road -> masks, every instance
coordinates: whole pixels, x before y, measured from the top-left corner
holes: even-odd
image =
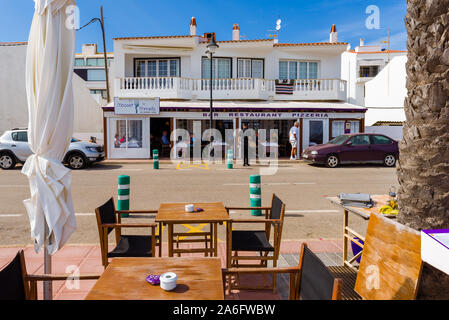
[[[94,209],[116,194],[118,176],[124,174],[131,176],[131,209],[139,210],[148,209],[158,209],[160,202],[215,202],[220,201],[229,206],[249,206],[249,175],[259,174],[259,167],[246,168],[238,167],[231,171],[226,169],[225,165],[213,165],[209,167],[179,168],[174,164],[162,163],[160,171],[154,171],[150,163],[101,163],[86,170],[73,172],[72,190],[78,228],[69,242],[79,244],[98,244],[98,233]],[[264,206],[269,206],[271,199],[271,194],[276,193],[286,204],[287,212],[283,234],[283,240],[310,239],[337,239],[342,238],[343,215],[340,209],[329,203],[326,196],[334,196],[342,192],[357,193],[386,194],[392,185],[398,186],[395,169],[378,166],[345,166],[334,169],[309,165],[303,162],[293,163],[286,162],[279,164],[278,172],[272,176],[262,176],[262,194]],[[0,171],[0,245],[26,245],[31,243],[28,218],[22,201],[29,197],[28,180],[21,173],[21,166],[11,171]],[[367,223],[361,219],[353,218],[350,222],[358,232],[364,233]],[[225,240],[224,228],[220,226],[219,239]],[[233,217],[248,217],[249,213],[238,214],[230,212]]]

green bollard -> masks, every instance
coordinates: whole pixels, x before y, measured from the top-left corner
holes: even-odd
[[[259,175],[253,175],[251,176],[250,177],[250,197],[251,207],[262,207],[262,202],[261,181],[261,176]],[[254,216],[262,216],[262,210],[251,210],[251,215]]]
[[[159,168],[159,153],[157,149],[153,150],[153,168],[154,170],[158,170]]]
[[[234,163],[233,156],[233,152],[232,150],[228,150],[227,159],[227,168],[231,170],[232,168],[233,170],[233,161]]]
[[[125,211],[130,210],[130,177],[125,175],[123,175],[118,177],[118,211]],[[128,215],[130,214],[122,214],[121,217],[125,218],[130,216]]]

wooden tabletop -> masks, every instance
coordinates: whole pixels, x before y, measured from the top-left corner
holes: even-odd
[[[195,205],[195,209],[200,208],[204,210],[203,212],[199,212],[189,213],[185,212],[185,206],[189,203],[165,203],[160,206],[155,220],[156,222],[171,223],[219,223],[231,220],[225,208],[223,203],[190,203]]]
[[[224,300],[224,293],[220,258],[206,258],[197,257],[193,258],[114,258],[101,277],[89,293],[85,300]],[[178,277],[178,287],[173,291],[169,292],[165,291],[158,286],[153,286],[146,282],[147,275],[160,275],[167,272],[174,272]]]
[[[371,197],[375,205],[371,208],[366,208],[347,206],[343,206],[340,201],[341,200],[337,197],[332,197],[326,198],[333,203],[338,205],[349,211],[358,215],[367,220],[369,219],[371,214],[374,213],[379,213],[379,209],[384,206],[387,205],[389,200],[390,200],[390,196],[388,195],[372,195]]]

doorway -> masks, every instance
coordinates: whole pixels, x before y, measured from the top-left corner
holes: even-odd
[[[160,157],[166,158],[170,157],[170,152],[171,144],[170,139],[172,127],[171,129],[171,122],[170,118],[150,118],[150,136],[151,150],[158,150]]]

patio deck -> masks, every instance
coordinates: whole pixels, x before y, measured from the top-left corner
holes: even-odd
[[[101,274],[104,270],[101,264],[101,254],[99,245],[67,245],[53,257],[53,274],[64,274],[68,271],[74,272],[66,269],[69,265],[78,267],[81,274]],[[312,251],[316,253],[327,266],[342,265],[342,240],[332,240],[311,239],[302,241],[283,241],[281,247],[281,254],[278,264],[279,267],[298,266],[300,246],[302,242],[307,242]],[[226,299],[233,300],[276,300],[288,298],[288,275],[282,275],[278,277],[277,294],[273,294],[270,290],[249,290],[235,291],[231,294],[226,296]],[[25,248],[17,247],[0,247],[0,270],[16,255],[19,249],[24,249],[28,274],[43,274],[43,253],[35,254],[32,245]],[[65,282],[59,281],[54,283],[53,292],[54,300],[83,300],[94,284],[95,280],[91,281],[80,281],[80,285],[79,289],[69,289],[65,286]],[[253,284],[262,283],[263,277],[256,275],[249,275],[241,278],[242,283],[250,282]],[[221,259],[223,268],[225,266],[225,243],[219,243],[218,254]],[[167,256],[167,250],[166,245],[164,242],[163,256]],[[41,298],[42,290],[42,284],[39,285],[39,298]],[[186,254],[182,257],[194,256],[199,254]],[[186,244],[185,248],[194,247]]]

